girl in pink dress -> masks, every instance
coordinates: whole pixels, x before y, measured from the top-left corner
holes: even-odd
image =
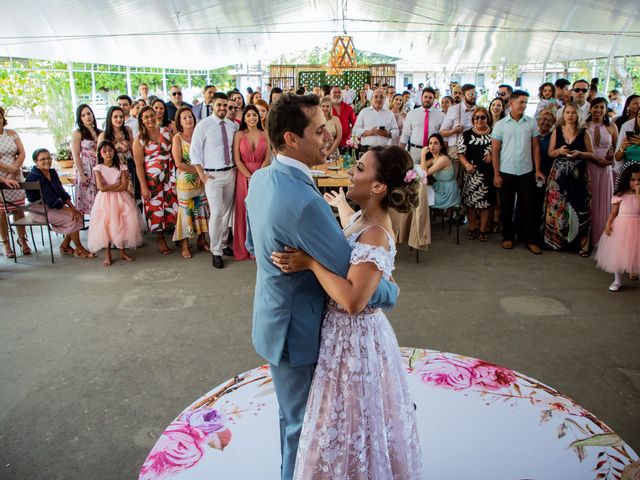
[[[609,290],[616,292],[621,288],[623,272],[627,272],[632,276],[637,275],[640,270],[640,163],[634,163],[625,168],[620,177],[612,199],[612,210],[605,228],[605,232],[602,236],[595,257],[598,267],[606,271],[614,274],[614,282],[609,286]]]
[[[125,164],[121,170],[121,163],[116,157],[116,148],[111,141],[105,140],[98,145],[97,164],[93,170],[95,175],[98,191],[92,207],[88,235],[88,246],[91,252],[96,252],[103,248],[106,249],[103,265],[110,266],[112,262],[111,249],[112,245],[120,250],[120,257],[127,262],[136,260],[126,252],[126,248],[134,248],[142,244],[142,234],[143,224],[142,219],[128,190],[129,182],[129,175]]]
[[[249,104],[244,110],[239,130],[235,135],[233,148],[234,162],[238,169],[236,178],[234,226],[233,233],[233,251],[235,260],[244,260],[252,258],[245,246],[246,236],[246,214],[245,199],[248,192],[251,175],[257,170],[267,165],[270,157],[270,150],[257,107]]]

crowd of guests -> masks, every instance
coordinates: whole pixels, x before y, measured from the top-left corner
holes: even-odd
[[[409,85],[400,94],[393,85],[366,85],[357,92],[349,86],[301,87],[290,94],[315,94],[321,97],[321,106],[332,141],[328,149],[330,160],[356,145],[361,153],[372,147],[394,145],[407,149],[414,162],[426,172],[432,186],[428,203],[434,209],[464,207],[469,226],[467,238],[486,242],[491,232],[502,232],[502,248],[512,249],[516,240],[522,240],[533,254],[541,254],[543,246],[552,250],[575,249],[582,256],[590,256],[594,247],[613,232],[611,216],[621,192],[614,193],[614,180],[628,181],[621,172],[640,161],[640,95],[629,95],[623,105],[618,90],[609,91],[608,100],[599,95],[596,81],[562,79],[540,85],[538,106],[533,117],[525,115],[530,94],[502,84],[486,108],[478,105],[475,85],[450,84],[451,95],[441,96],[436,88]],[[149,86],[142,84],[138,101],[122,94],[108,111],[101,129],[90,106],[82,103],[76,110],[76,127],[70,139],[76,174],[75,202],[65,191],[51,165],[51,153],[42,149],[33,153],[34,166],[26,180],[40,182],[53,229],[65,235],[60,252],[86,258],[105,248],[105,265],[111,265],[111,247],[119,248],[122,259],[134,260],[125,250],[141,244],[141,226],[156,235],[160,253],[171,254],[171,241],[180,247],[183,258],[192,258],[191,240],[199,250],[211,251],[213,267],[224,268],[223,255],[239,260],[252,258],[245,248],[245,199],[253,172],[269,164],[273,154],[265,130],[269,108],[285,91],[268,85],[263,99],[261,91],[248,89],[247,98],[237,89],[222,93],[211,84],[204,88],[201,102],[186,103],[180,86],[171,86],[168,102],[149,94]],[[5,110],[0,109],[0,181],[23,180],[21,169],[26,154],[17,134],[6,128]],[[78,233],[86,215],[90,215],[88,249],[82,245]],[[6,256],[15,256],[7,241],[7,224],[3,211],[0,228]],[[18,229],[18,243],[24,255],[31,253],[24,230]],[[14,205],[24,203],[24,193],[9,192]],[[634,277],[640,269],[635,256],[627,271]],[[136,205],[140,206],[145,219],[142,223]]]

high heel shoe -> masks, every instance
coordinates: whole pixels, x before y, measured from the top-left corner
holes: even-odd
[[[27,256],[31,254],[33,252],[32,251],[29,246],[26,237],[22,237],[24,238],[18,238],[17,241],[18,245],[19,245],[23,255]]]
[[[8,242],[3,242],[5,256],[8,258],[12,259],[15,258],[15,254],[11,249],[10,244],[9,246]]]

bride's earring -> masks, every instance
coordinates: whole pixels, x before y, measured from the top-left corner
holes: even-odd
[[[370,197],[372,197],[374,193],[372,188],[370,191]]]

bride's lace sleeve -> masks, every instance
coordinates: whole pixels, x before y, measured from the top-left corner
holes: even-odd
[[[374,263],[379,270],[382,271],[385,278],[389,278],[394,268],[393,261],[393,255],[382,246],[375,246],[363,243],[356,242],[351,254],[350,261],[351,264],[369,263]]]

